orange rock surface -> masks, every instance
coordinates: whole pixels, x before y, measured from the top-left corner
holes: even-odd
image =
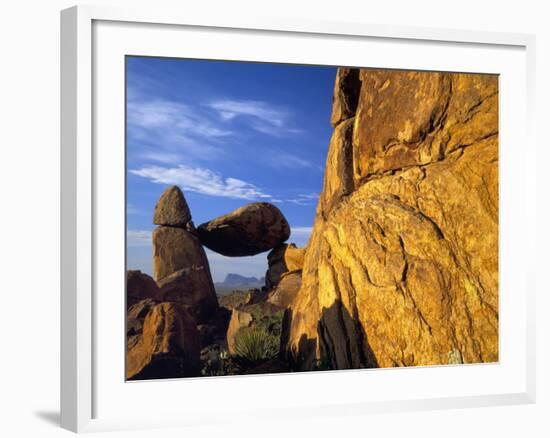
[[[127,364],[126,371],[128,379],[169,378],[193,376],[199,375],[200,367],[199,357],[200,351],[199,336],[197,331],[196,322],[191,312],[178,303],[161,303],[154,306],[147,314],[143,323],[142,335],[136,343],[130,347],[127,353]]]
[[[335,369],[489,362],[498,360],[498,77],[491,75],[393,71],[364,69],[350,73],[350,69],[340,69],[335,89],[332,121],[335,127],[327,158],[324,186],[318,206],[314,229],[305,256],[301,287],[286,316],[286,353],[298,369],[314,369],[322,362]],[[343,77],[352,74],[343,88]],[[353,96],[359,96],[354,109]]]

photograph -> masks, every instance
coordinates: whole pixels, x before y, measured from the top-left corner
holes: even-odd
[[[138,56],[125,56],[126,290],[112,292],[125,294],[126,380],[141,380],[429,366],[499,363],[499,74],[386,69],[373,67],[312,65]]]
[[[62,438],[74,434],[111,438],[257,438],[335,438],[368,435],[405,438],[550,437],[550,333],[548,271],[550,240],[550,146],[547,133],[550,113],[550,28],[544,2],[464,1],[451,9],[434,0],[375,2],[213,0],[209,2],[102,0],[87,3],[33,0],[3,3],[2,129],[3,271],[1,288],[8,301],[2,316],[2,438]]]

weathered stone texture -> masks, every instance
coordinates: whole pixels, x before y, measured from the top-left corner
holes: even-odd
[[[272,304],[282,309],[287,308],[291,303],[301,287],[301,278],[302,270],[292,270],[284,273],[273,290],[268,293],[267,302]]]
[[[356,111],[359,96],[360,84],[359,69],[353,68],[339,68],[336,76],[334,89],[332,110],[331,119],[331,124],[335,126],[344,120],[354,115]]]
[[[191,275],[198,277],[194,281],[209,286],[213,291],[213,284],[211,279],[209,267],[205,252],[197,237],[192,233],[181,228],[160,226],[153,230],[153,268],[155,279],[159,282],[166,277],[182,269],[188,269]]]
[[[154,214],[153,223],[157,225],[185,227],[187,223],[191,221],[191,214],[183,193],[177,186],[171,186],[163,192],[155,207]]]
[[[127,273],[126,289],[127,299],[127,308],[128,308],[142,300],[147,299],[160,300],[160,291],[155,281],[148,275],[138,270],[128,270]]]
[[[251,313],[235,308],[232,311],[226,337],[227,339],[228,352],[231,354],[235,353],[234,346],[235,348],[235,337],[238,332],[241,328],[249,327],[253,321],[253,317]]]
[[[300,248],[292,243],[290,244],[283,244],[273,249],[268,255],[268,269],[265,276],[266,288],[270,289],[276,286],[279,282],[281,276],[287,272],[292,271],[301,270],[303,266],[306,248]]]
[[[204,264],[199,263],[190,265],[188,268],[181,269],[169,275],[158,282],[161,296],[163,301],[176,302],[189,306],[193,311],[199,323],[209,319],[214,316],[218,308],[218,303],[215,291],[210,276],[206,274],[206,268]]]
[[[337,125],[330,147],[324,186],[313,231],[305,257],[301,287],[285,319],[286,352],[299,369],[314,369],[321,361],[333,368],[385,367],[498,361],[498,80],[497,76],[372,70],[360,70],[361,88],[356,113]],[[348,134],[338,133],[353,122],[351,153]]]
[[[195,319],[189,310],[177,303],[162,303],[153,307],[147,314],[143,323],[142,335],[136,343],[129,347],[127,354],[127,364],[126,371],[128,379],[173,378],[195,376],[199,375],[200,369],[200,350],[199,337]]]

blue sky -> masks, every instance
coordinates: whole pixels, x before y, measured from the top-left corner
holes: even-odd
[[[176,184],[183,190],[192,213],[194,224],[198,225],[250,202],[265,201],[275,203],[289,221],[292,232],[289,241],[301,246],[307,244],[313,223],[317,201],[321,189],[326,155],[331,134],[330,117],[332,93],[336,69],[332,67],[135,57],[127,57],[127,267],[152,274],[151,232],[154,227],[152,220],[154,206],[165,187]],[[207,250],[214,281],[222,281],[226,274],[231,272],[249,276],[263,276],[267,268],[266,254],[240,258],[227,258]]]

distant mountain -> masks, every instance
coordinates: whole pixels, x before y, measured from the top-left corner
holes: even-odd
[[[247,277],[234,273],[230,273],[226,275],[225,279],[221,284],[228,286],[241,285],[245,285],[254,286],[259,284],[264,281],[264,278],[259,279],[255,277]]]
[[[234,290],[244,290],[254,288],[261,288],[265,283],[265,278],[247,277],[238,274],[232,273],[228,273],[223,282],[216,282],[215,286],[218,293],[227,293]]]

